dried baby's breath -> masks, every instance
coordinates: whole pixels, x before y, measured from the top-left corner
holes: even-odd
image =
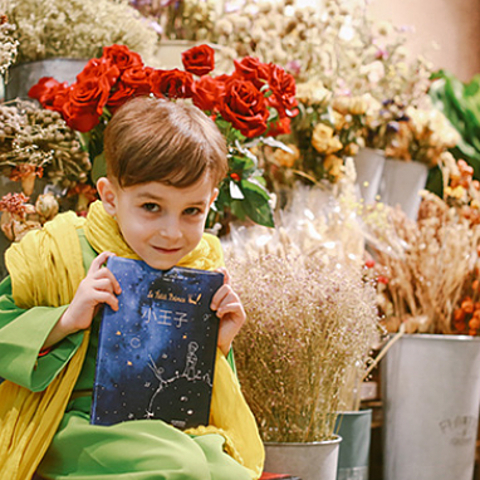
[[[259,424],[264,441],[301,442],[329,439],[333,436],[336,413],[344,407],[341,402],[342,387],[349,381],[351,372],[364,365],[366,345],[372,345],[376,315],[374,290],[343,264],[333,261],[325,264],[319,258],[287,253],[283,256],[272,254],[261,254],[257,257],[230,257],[227,264],[232,274],[234,288],[239,293],[247,314],[248,321],[236,339],[236,355],[239,378],[246,397]]]

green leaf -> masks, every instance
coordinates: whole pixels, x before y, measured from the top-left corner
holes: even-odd
[[[438,166],[429,170],[429,174],[427,180],[426,189],[434,193],[441,198],[443,198],[443,180],[441,171]]]
[[[240,183],[240,187],[245,198],[241,203],[242,203],[243,210],[251,220],[258,224],[269,227],[274,227],[273,212],[269,202],[270,198],[268,191],[263,186],[256,182],[244,179]]]
[[[94,159],[92,167],[91,175],[92,181],[93,181],[95,185],[99,178],[104,177],[107,175],[107,171],[105,157],[104,152],[103,152],[99,155],[97,155]]]

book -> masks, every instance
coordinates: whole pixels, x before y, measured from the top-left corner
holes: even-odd
[[[210,307],[213,296],[224,281],[223,273],[176,267],[165,271],[153,269],[144,262],[120,257],[110,257],[106,265],[116,277],[123,291],[118,297],[120,308],[116,311],[105,305],[99,333],[99,339],[91,416],[91,424],[110,425],[124,421],[143,419],[161,419],[180,429],[185,429],[208,424],[213,381],[219,319]]]

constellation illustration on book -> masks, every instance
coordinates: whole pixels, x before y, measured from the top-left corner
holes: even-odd
[[[154,392],[149,402],[145,417],[148,419],[154,418],[154,403],[158,396],[167,388],[176,382],[180,379],[184,379],[189,382],[197,382],[197,381],[206,383],[212,389],[212,383],[211,378],[208,372],[202,375],[201,369],[196,369],[198,358],[196,353],[199,348],[198,342],[192,341],[188,345],[185,360],[185,367],[182,373],[176,370],[175,375],[167,379],[163,378],[165,370],[162,366],[158,366],[149,354],[149,367],[159,382],[157,389]],[[182,402],[187,402],[189,399],[184,394],[178,399]],[[186,413],[189,415],[193,414],[193,410],[189,409]]]

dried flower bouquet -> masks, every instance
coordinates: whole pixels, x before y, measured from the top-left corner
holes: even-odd
[[[480,326],[475,320],[469,325],[475,305],[471,297],[472,286],[478,275],[480,231],[478,209],[480,205],[478,201],[480,184],[473,185],[472,179],[473,171],[465,162],[459,162],[459,169],[448,153],[443,160],[450,165],[451,170],[446,179],[451,181],[446,185],[444,200],[428,192],[424,192],[417,223],[409,220],[402,211],[383,206],[379,211],[378,207],[371,207],[371,211],[365,214],[365,223],[368,227],[368,239],[377,263],[375,267],[387,280],[382,288],[385,300],[383,306],[388,331],[396,332],[402,327],[407,333],[435,333],[439,334],[464,333],[477,334]]]

